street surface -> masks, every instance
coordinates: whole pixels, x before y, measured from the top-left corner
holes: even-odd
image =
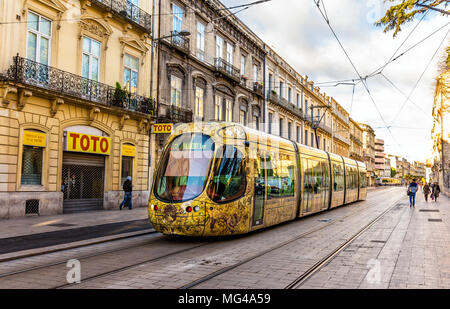
[[[14,260],[0,263],[0,288],[211,288],[215,289],[334,288],[450,288],[450,200],[443,195],[438,202],[425,202],[422,194],[418,192],[416,208],[410,208],[405,188],[388,187],[369,191],[367,201],[354,203],[331,211],[300,219],[247,235],[206,239],[165,236],[157,233],[153,233]],[[72,269],[66,262],[72,259],[78,259],[80,267],[80,283],[68,283],[68,272]]]

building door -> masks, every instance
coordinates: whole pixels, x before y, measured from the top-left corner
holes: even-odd
[[[103,206],[104,178],[104,173],[105,161],[104,156],[96,155],[89,155],[65,152],[63,156],[62,185],[62,190],[64,194],[63,213],[70,213],[84,211],[101,210]]]

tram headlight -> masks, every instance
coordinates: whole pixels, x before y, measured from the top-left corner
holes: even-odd
[[[186,212],[188,212],[189,213],[193,211],[193,208],[191,206],[187,206],[189,207],[186,207]]]
[[[196,212],[200,211],[200,207],[199,206],[195,206],[194,208],[194,212]]]

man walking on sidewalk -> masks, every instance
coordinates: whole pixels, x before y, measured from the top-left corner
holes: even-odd
[[[408,189],[410,200],[410,207],[415,207],[415,197],[416,193],[418,190],[418,184],[416,183],[416,179],[413,179],[412,183],[409,184]]]
[[[132,179],[129,175],[123,185],[123,189],[125,193],[124,195],[124,199],[120,204],[120,211],[125,204],[126,207],[127,203],[130,210],[132,209]]]
[[[429,186],[426,182],[423,187],[423,192],[425,199],[426,202],[428,202],[428,195],[429,195],[431,191]]]
[[[432,193],[432,197],[434,198],[435,202],[437,202],[437,198],[439,197],[440,192],[440,188],[438,183],[436,181],[434,185],[433,184]]]

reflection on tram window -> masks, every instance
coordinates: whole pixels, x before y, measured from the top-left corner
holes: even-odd
[[[234,200],[240,197],[245,193],[246,183],[246,178],[244,160],[242,153],[236,148],[230,145],[225,145],[218,149],[217,155],[218,157],[215,162],[214,167],[214,175],[207,193],[213,201],[222,203]]]
[[[314,179],[314,185],[313,190],[314,194],[320,193],[321,192],[322,184],[322,173],[321,169],[320,162],[313,160],[309,161],[313,163]]]
[[[333,163],[334,182],[333,186],[333,190],[336,191],[343,191],[344,189],[344,172],[342,164],[338,163]]]
[[[295,180],[294,175],[294,170],[295,162],[294,157],[286,154],[271,153],[270,157],[266,158],[267,178],[268,197],[271,198],[277,197],[281,197],[294,196],[294,184]]]
[[[265,157],[258,151],[255,157],[254,164],[254,190],[255,192],[254,205],[253,226],[257,225],[262,224],[262,222],[264,211],[265,186],[264,163]]]
[[[174,139],[169,146],[169,150],[165,153],[158,173],[155,191],[156,195],[162,200],[168,202],[183,202],[195,198],[203,192],[214,151],[214,144],[209,136],[201,134],[192,134],[188,133],[179,136]]]
[[[365,171],[361,171],[360,174],[360,176],[361,188],[365,188],[367,187],[367,183],[365,173]]]

